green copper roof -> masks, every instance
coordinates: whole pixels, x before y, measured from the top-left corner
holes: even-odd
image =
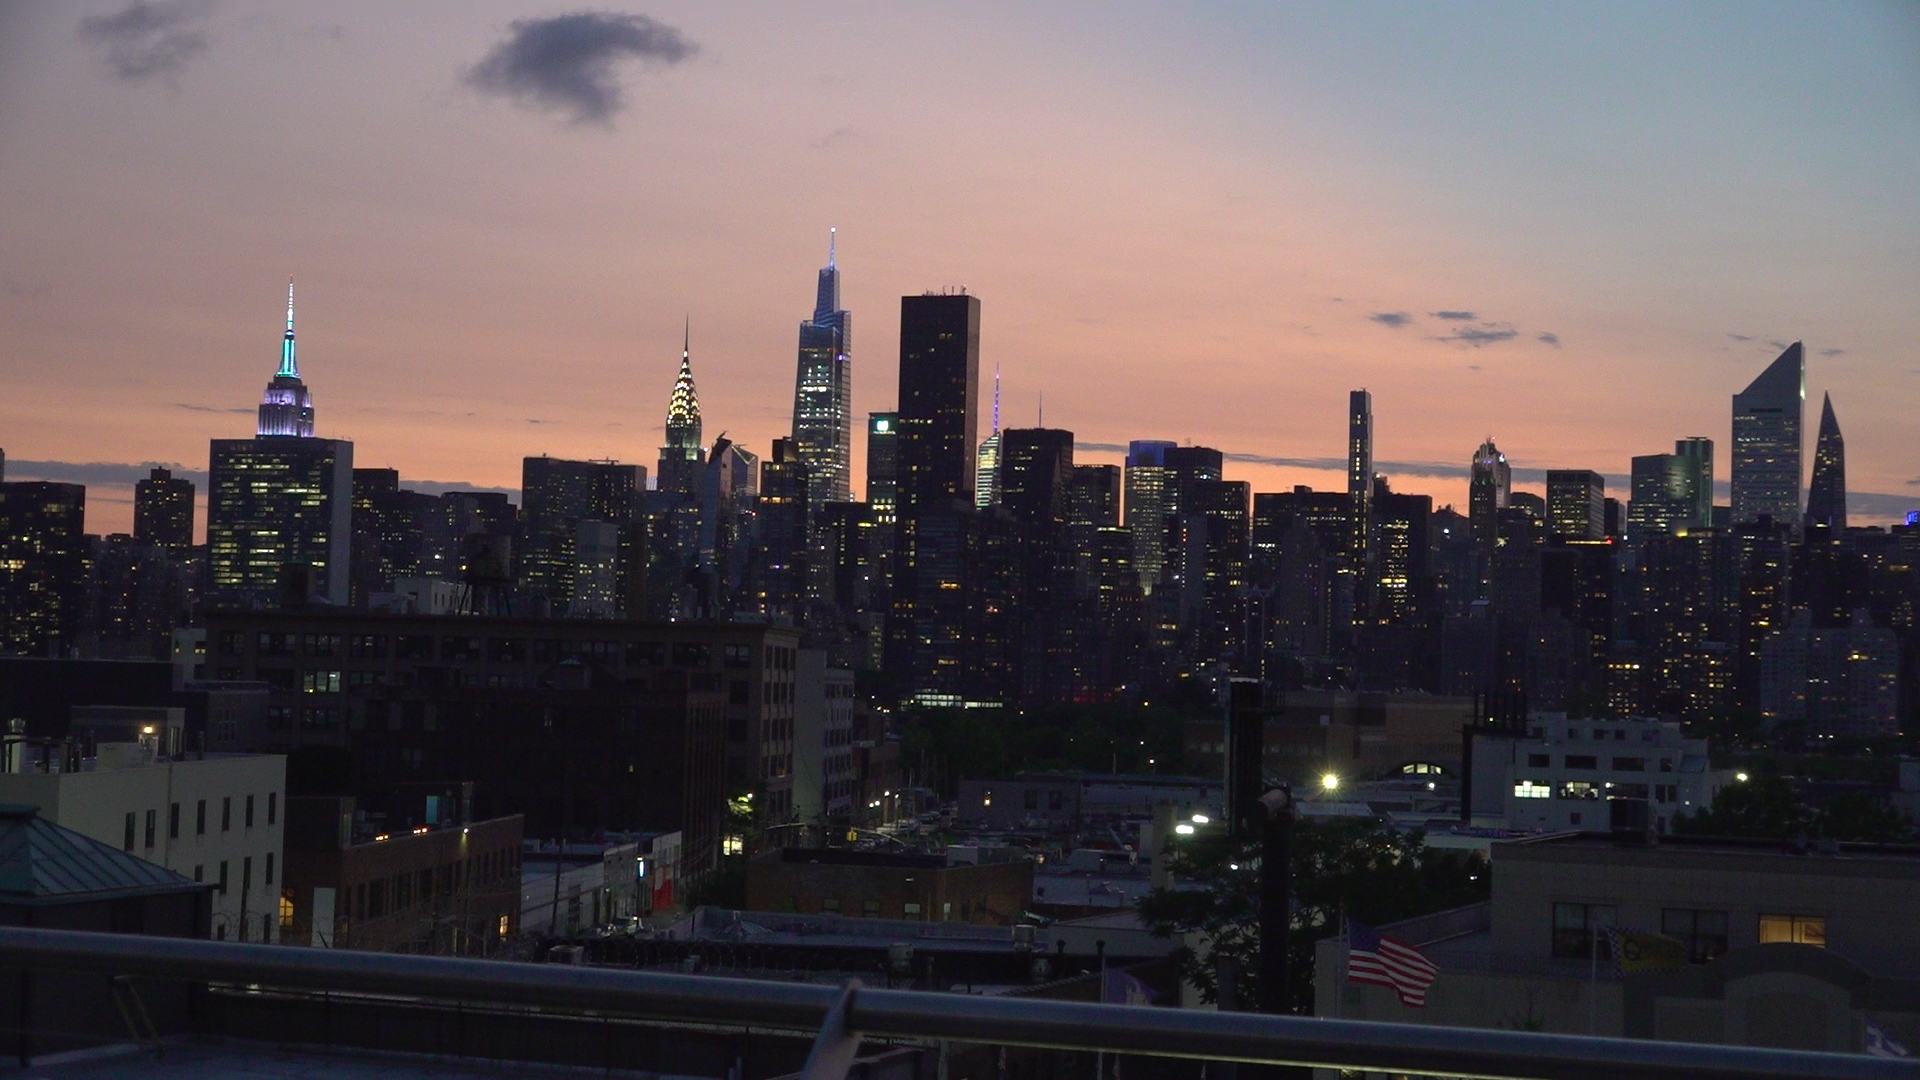
[[[38,817],[37,809],[33,806],[0,804],[0,904],[41,904],[75,900],[173,892],[207,888],[165,868]]]

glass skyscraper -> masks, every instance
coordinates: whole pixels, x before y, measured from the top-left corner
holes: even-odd
[[[830,239],[829,262],[819,273],[816,304],[812,317],[800,325],[796,385],[792,423],[793,448],[806,475],[807,520],[814,521],[824,503],[850,501],[851,411],[851,313],[840,308],[840,281],[834,239]]]
[[[1806,512],[1806,522],[1809,526],[1818,525],[1844,531],[1847,526],[1845,467],[1845,443],[1832,406],[1830,394],[1823,397],[1822,415],[1817,438]]]
[[[1794,342],[1732,402],[1733,461],[1732,466],[1732,518],[1736,525],[1770,517],[1774,522],[1798,525],[1801,515],[1801,497],[1805,368],[1803,344]]]

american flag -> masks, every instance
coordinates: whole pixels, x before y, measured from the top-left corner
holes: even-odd
[[[1413,1007],[1426,1007],[1426,991],[1439,972],[1439,968],[1411,946],[1389,937],[1384,937],[1363,924],[1349,919],[1349,979],[1354,982],[1384,986],[1395,990],[1403,1004]]]

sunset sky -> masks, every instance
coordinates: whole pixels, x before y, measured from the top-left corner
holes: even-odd
[[[1220,447],[1255,490],[1341,486],[1346,391],[1373,390],[1377,459],[1396,487],[1464,505],[1468,457],[1492,433],[1528,488],[1547,467],[1594,468],[1614,478],[1684,435],[1712,436],[1727,480],[1730,399],[1790,340],[1807,342],[1808,439],[1828,390],[1846,435],[1856,523],[1884,522],[1920,503],[1920,6],[1912,3],[1021,5],[655,3],[592,9],[529,3],[0,3],[0,436],[9,478],[87,481],[90,531],[129,529],[132,479],[153,461],[204,472],[209,438],[250,436],[261,391],[277,365],[286,278],[298,278],[300,359],[324,435],[354,440],[356,465],[398,467],[405,482],[514,488],[524,454],[621,459],[653,467],[687,317],[705,425],[761,453],[790,426],[797,327],[837,226],[860,416],[894,405],[899,296],[961,285],[983,301],[982,377],[1003,371],[1007,425],[1073,429],[1082,462],[1113,462],[1128,439],[1166,438]]]

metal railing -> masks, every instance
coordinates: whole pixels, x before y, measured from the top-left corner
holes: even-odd
[[[354,952],[38,929],[0,928],[0,966],[301,989],[369,992],[444,1000],[581,1009],[648,1019],[818,1032],[806,1080],[842,1080],[862,1034],[883,1037],[1515,1080],[1758,1080],[1763,1077],[1832,1080],[1920,1080],[1920,1062],[1858,1055],[1237,1013],[999,998],[865,988],[854,982],[841,988],[599,968]]]

